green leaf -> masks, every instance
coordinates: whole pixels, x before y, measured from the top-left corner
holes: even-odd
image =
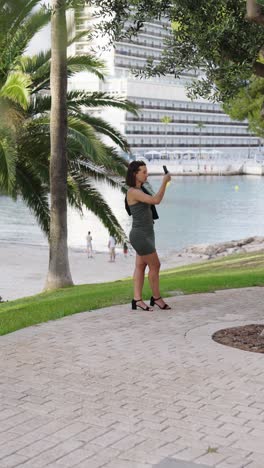
[[[17,154],[15,143],[11,135],[8,131],[4,129],[0,129],[0,190],[2,193],[6,193],[12,196],[14,195],[14,190],[16,170]]]
[[[48,198],[48,187],[44,185],[39,175],[30,164],[25,164],[18,160],[17,167],[16,180],[17,188],[27,206],[29,207],[31,211],[35,216],[38,222],[44,233],[48,236],[49,234],[49,228],[50,216]]]
[[[31,80],[29,76],[24,74],[18,71],[9,74],[6,81],[0,90],[0,98],[7,98],[15,103],[19,104],[23,109],[27,108],[29,103],[30,89]]]
[[[105,63],[103,61],[96,58],[90,54],[84,55],[78,55],[71,57],[71,56],[67,58],[67,64],[68,76],[72,76],[73,74],[78,73],[82,71],[87,71],[97,76],[99,79],[104,80],[104,75],[106,71]]]

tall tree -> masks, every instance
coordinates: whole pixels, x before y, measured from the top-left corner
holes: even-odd
[[[251,85],[251,81],[254,76],[264,78],[264,0],[190,0],[151,0],[146,8],[145,0],[134,0],[132,9],[129,0],[118,2],[114,0],[91,0],[90,3],[97,4],[101,15],[104,16],[103,8],[109,17],[105,22],[105,30],[109,30],[117,37],[124,35],[136,34],[143,26],[143,22],[150,18],[158,19],[162,16],[167,18],[172,27],[172,35],[167,41],[160,63],[156,64],[150,61],[139,74],[147,76],[160,75],[169,73],[177,77],[184,71],[200,69],[200,76],[188,85],[187,92],[192,99],[201,96],[215,101],[224,102],[235,99],[239,92]],[[127,28],[123,28],[127,21],[131,25]],[[264,103],[260,114],[264,116]]]
[[[50,143],[50,200],[51,205],[50,207],[49,266],[45,289],[54,289],[71,285],[73,284],[69,265],[67,241],[67,149],[66,145],[67,139],[67,36],[66,13],[66,4],[65,0],[52,0],[51,23],[51,69],[50,73],[51,91]]]
[[[264,76],[263,48],[264,42],[264,33],[262,25],[264,20],[263,0],[229,0],[165,0],[133,0],[133,7],[128,0],[123,0],[119,3],[115,0],[89,0],[89,4],[97,6],[98,16],[105,18],[100,27],[116,38],[137,33],[143,26],[143,22],[149,19],[158,19],[165,16],[168,20],[168,27],[172,26],[172,35],[167,41],[160,63],[156,65],[150,62],[142,72],[146,76],[170,73],[179,76],[183,71],[198,69],[202,70],[202,76],[191,85],[190,94],[193,97],[200,95],[221,101],[234,95],[238,89],[246,85],[247,80],[254,74]]]
[[[15,198],[16,194],[15,186],[16,180],[16,164],[18,157],[16,142],[16,135],[17,131],[21,126],[24,114],[30,103],[30,90],[31,80],[27,73],[17,67],[16,59],[24,52],[30,40],[49,20],[49,13],[41,9],[35,13],[34,8],[39,2],[39,0],[8,0],[0,3],[0,193],[6,193]]]
[[[169,116],[164,115],[161,119],[161,122],[165,124],[165,153],[167,157],[167,137],[168,123],[169,125],[172,121],[172,118]]]

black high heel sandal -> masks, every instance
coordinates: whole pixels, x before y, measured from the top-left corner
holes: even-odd
[[[150,306],[152,306],[152,308],[155,304],[156,305],[162,310],[171,310],[171,308],[168,304],[164,303],[164,306],[160,306],[157,302],[158,300],[162,299],[161,297],[157,298],[155,298],[152,296],[151,295],[150,302]]]
[[[146,308],[139,306],[141,305],[137,305],[138,302],[142,301],[142,299],[136,300],[134,299],[133,298],[131,303],[132,305],[132,310],[137,310],[138,307],[143,310],[146,311],[148,311],[153,310],[148,306],[144,307]]]

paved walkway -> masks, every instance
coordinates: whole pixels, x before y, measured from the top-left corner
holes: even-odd
[[[223,346],[211,340],[211,333],[224,327],[247,323],[263,323],[264,288],[250,288],[201,295],[181,296],[169,299],[174,309],[170,311],[130,312],[125,305],[93,312],[80,314],[25,329],[0,338],[0,468],[39,468],[43,467],[64,468],[76,467],[81,468],[202,468],[206,467],[229,468],[264,468],[264,356]]]

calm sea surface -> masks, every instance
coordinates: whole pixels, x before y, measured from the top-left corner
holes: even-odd
[[[165,253],[198,243],[214,243],[234,239],[239,239],[253,235],[264,235],[264,177],[257,176],[212,177],[208,176],[203,177],[174,177],[168,188],[163,202],[157,207],[160,218],[155,224],[156,244],[159,251]],[[0,242],[9,242],[23,244],[46,245],[47,241],[27,208],[20,199],[16,202],[4,196],[0,196]],[[84,248],[86,232],[90,230],[94,240],[94,248],[98,251],[107,250],[108,234],[106,230],[92,213],[85,211],[82,219],[76,212],[69,210],[68,228],[69,232],[69,246],[76,248]],[[101,192],[111,206],[115,214],[128,234],[131,222],[124,208],[124,195],[104,184],[100,184]],[[149,181],[154,189],[158,189],[161,181],[161,177],[149,177]]]

